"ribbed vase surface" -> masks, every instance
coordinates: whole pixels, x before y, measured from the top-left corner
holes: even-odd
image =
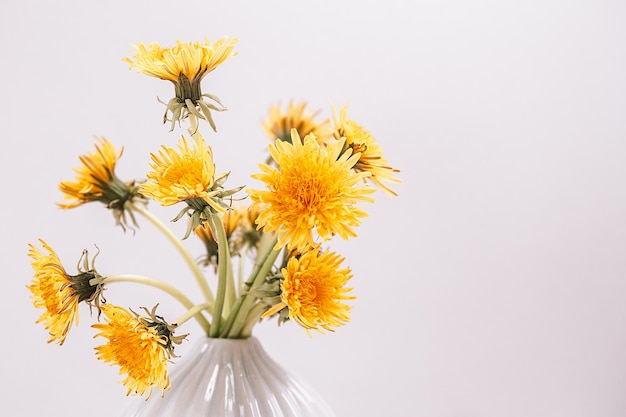
[[[317,393],[304,383],[295,378],[267,354],[258,339],[252,337],[247,339],[224,339],[204,338],[198,341],[173,368],[171,374],[171,387],[162,398],[159,391],[155,391],[148,400],[138,397],[124,415],[126,417],[335,417],[334,413]]]

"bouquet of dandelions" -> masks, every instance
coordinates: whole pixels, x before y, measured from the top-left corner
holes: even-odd
[[[97,201],[112,211],[117,225],[124,229],[137,227],[137,216],[141,216],[161,231],[185,260],[199,287],[198,301],[164,281],[138,275],[103,275],[85,249],[79,259],[76,275],[69,274],[52,247],[40,238],[41,250],[31,243],[28,251],[35,274],[29,288],[34,306],[44,310],[38,319],[50,334],[49,342],[64,343],[72,324],[78,325],[78,305],[83,302],[97,312],[98,322],[91,325],[106,342],[95,348],[98,359],[119,367],[128,394],[150,396],[153,389],[169,389],[168,362],[174,356],[174,347],[187,337],[173,334],[193,317],[209,338],[247,338],[262,318],[277,317],[277,322],[294,321],[307,330],[328,331],[349,321],[351,290],[347,285],[352,270],[341,266],[345,258],[321,246],[337,234],[344,239],[357,236],[354,230],[368,214],[357,205],[361,202],[373,202],[371,183],[389,196],[397,195],[386,183],[400,183],[369,132],[348,117],[346,105],[333,113],[333,120],[315,121],[319,113],[310,111],[305,102],[291,102],[286,110],[274,104],[262,126],[273,142],[269,146],[269,155],[253,178],[263,183],[265,189],[226,188],[228,173],[217,174],[212,151],[200,132],[200,124],[206,122],[216,132],[213,113],[227,110],[217,96],[201,92],[201,79],[235,54],[235,37],[224,37],[215,42],[178,42],[172,47],[163,48],[156,43],[134,45],[134,57],[122,59],[139,72],[174,83],[175,95],[166,105],[163,123],[169,122],[171,131],[188,122],[188,137],[181,135],[176,148],[164,146],[151,156],[150,170],[143,180],[122,181],[114,171],[123,152],[106,139],[98,137],[94,152],[81,156],[74,181],[61,181],[59,187],[65,201],[57,205],[66,210]],[[136,311],[107,302],[103,296],[104,287],[122,282],[133,282],[156,287],[178,300],[185,311],[171,322],[157,314],[157,306]],[[187,219],[186,233],[181,239],[147,209],[149,198],[165,206],[178,205],[182,208],[172,221]],[[182,243],[191,236],[201,239],[207,252],[195,259]],[[251,260],[250,272],[244,275],[244,260]],[[236,202],[250,199],[247,205]],[[213,289],[208,282],[217,282]]]

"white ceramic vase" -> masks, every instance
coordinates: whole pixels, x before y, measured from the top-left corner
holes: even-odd
[[[258,339],[253,337],[246,339],[225,339],[203,338],[197,341],[172,369],[171,376],[171,387],[162,398],[159,392],[155,392],[147,401],[141,397],[136,398],[124,415],[126,417],[335,417],[334,413],[320,396],[308,386],[297,379],[267,355]]]

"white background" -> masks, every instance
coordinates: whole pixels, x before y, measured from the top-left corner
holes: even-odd
[[[309,3],[293,1],[104,1],[3,1],[0,12],[2,98],[0,102],[2,203],[2,360],[0,416],[120,416],[128,400],[116,369],[95,359],[89,310],[81,309],[81,326],[72,330],[65,346],[49,345],[26,288],[32,276],[26,245],[43,237],[72,271],[82,249],[102,249],[96,265],[102,274],[139,273],[170,280],[194,292],[189,274],[165,241],[144,221],[136,236],[114,227],[111,214],[95,204],[64,212],[53,204],[60,201],[59,180],[72,179],[78,156],[93,149],[93,135],[104,136],[126,149],[117,169],[120,178],[142,178],[148,170],[148,155],[164,144],[173,146],[183,130],[170,133],[160,122],[163,109],[155,97],[170,98],[171,84],[131,71],[121,58],[130,54],[132,43],[158,41],[163,45],[231,35],[239,36],[238,56],[227,61],[204,80],[203,89],[219,95],[230,110],[215,116],[219,134],[209,134],[219,171],[232,170],[230,185],[249,184],[268,143],[260,125],[271,103],[302,99],[328,116],[330,105],[350,104],[350,115],[373,133],[404,182],[393,200],[378,192],[356,239],[332,244],[355,274],[352,321],[334,334],[308,336],[296,325],[261,324],[255,333],[272,357],[318,390],[340,417],[621,417],[626,416],[626,164],[626,5],[619,1],[326,1]],[[110,302],[134,308],[159,302],[164,316],[178,316],[180,308],[163,295],[129,283],[106,290]],[[151,205],[165,221],[178,211]],[[200,329],[191,321],[186,328],[193,342]]]

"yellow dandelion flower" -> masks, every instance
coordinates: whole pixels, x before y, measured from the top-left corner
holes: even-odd
[[[188,204],[173,221],[179,220],[184,214],[189,214],[191,218],[184,239],[210,216],[207,211],[215,213],[224,213],[229,207],[229,203],[225,202],[226,198],[239,191],[241,187],[229,190],[224,190],[223,185],[228,177],[228,173],[215,175],[216,168],[213,159],[212,150],[201,136],[196,133],[192,148],[183,135],[178,144],[178,150],[164,146],[157,154],[151,154],[152,162],[149,166],[153,169],[147,176],[147,181],[140,186],[140,193],[159,202],[164,206],[169,206],[184,201]]]
[[[210,110],[221,111],[226,110],[219,99],[211,94],[203,94],[200,85],[203,78],[221,64],[228,58],[237,55],[233,50],[238,40],[233,37],[224,37],[212,44],[207,38],[203,42],[191,42],[185,43],[179,40],[174,47],[162,47],[156,42],[146,44],[140,43],[134,46],[135,53],[133,58],[122,58],[125,62],[129,63],[129,69],[134,68],[138,71],[150,76],[171,81],[175,88],[175,97],[168,102],[163,122],[171,121],[171,129],[173,130],[175,123],[189,116],[207,120],[215,131],[216,130]],[[168,112],[172,113],[172,117],[168,119]],[[212,101],[204,101],[205,97]]]
[[[172,333],[175,327],[166,323],[161,317],[155,315],[156,306],[152,311],[145,310],[148,316],[140,316],[121,307],[104,303],[102,310],[106,317],[106,322],[91,325],[100,332],[93,337],[102,337],[108,339],[106,343],[95,348],[98,358],[112,365],[116,365],[120,367],[119,373],[127,376],[121,381],[127,388],[127,395],[142,395],[146,394],[149,399],[153,388],[161,389],[162,393],[171,386],[168,371],[168,361],[173,355],[173,344],[180,344],[186,336],[174,337]]]
[[[34,277],[32,283],[27,287],[32,294],[33,305],[37,308],[46,309],[36,322],[43,322],[50,335],[48,342],[56,342],[61,346],[64,342],[72,325],[77,325],[79,320],[78,305],[82,300],[99,308],[103,277],[99,276],[93,267],[88,265],[88,253],[84,250],[79,263],[79,275],[69,275],[61,263],[55,251],[44,241],[40,239],[39,241],[48,254],[43,253],[33,245],[29,244],[29,255],[32,259],[31,264],[34,270]]]
[[[132,203],[138,202],[145,203],[142,196],[138,195],[138,188],[134,182],[124,182],[115,175],[115,167],[123,152],[123,148],[117,151],[112,143],[104,138],[96,138],[95,152],[79,156],[81,166],[74,169],[76,176],[75,181],[61,181],[58,187],[63,194],[63,199],[70,202],[56,204],[63,209],[70,209],[91,202],[100,201],[113,211],[116,222],[124,228],[128,226],[127,215],[136,226],[135,218],[130,207]]]
[[[366,181],[370,181],[386,194],[389,196],[395,196],[398,194],[388,186],[385,182],[398,183],[402,181],[393,175],[401,171],[389,166],[387,159],[383,157],[383,149],[377,144],[375,140],[368,131],[347,116],[347,106],[343,106],[338,115],[333,109],[334,117],[334,135],[336,139],[346,138],[344,148],[352,148],[355,153],[360,153],[359,161],[355,164],[354,169],[357,172],[368,172],[372,175],[366,178]]]
[[[264,121],[262,125],[268,137],[273,141],[277,139],[287,142],[291,142],[291,130],[295,128],[302,139],[309,134],[314,134],[319,144],[323,145],[332,139],[332,133],[330,129],[330,121],[327,119],[321,122],[315,120],[319,113],[319,111],[314,112],[307,108],[307,103],[303,101],[296,104],[294,101],[290,101],[285,112],[279,105],[274,105],[270,107],[268,118]]]
[[[277,165],[277,168],[264,164],[260,165],[262,172],[251,176],[265,183],[267,190],[247,189],[254,205],[267,205],[257,219],[257,228],[269,232],[275,231],[279,234],[277,248],[287,244],[289,249],[295,249],[302,252],[316,245],[314,232],[325,241],[335,235],[339,235],[344,239],[356,236],[353,228],[361,223],[360,219],[368,214],[356,205],[360,201],[374,201],[369,195],[376,190],[366,185],[356,186],[370,173],[356,173],[351,170],[360,156],[349,151],[343,152],[343,140],[335,141],[324,148],[319,145],[313,135],[306,136],[302,142],[296,130],[292,129],[292,143],[277,140],[275,145],[270,145],[270,153]]]
[[[299,256],[290,257],[286,267],[282,269],[284,279],[281,285],[281,302],[266,312],[264,316],[271,315],[287,306],[289,317],[307,330],[315,330],[323,333],[323,330],[334,331],[331,327],[337,327],[350,321],[350,306],[343,301],[356,298],[347,294],[353,289],[346,287],[347,281],[353,277],[350,268],[340,268],[344,258],[333,252],[326,252],[322,253],[315,249]]]
[[[168,206],[192,199],[204,199],[219,211],[224,211],[209,198],[214,194],[211,190],[215,183],[215,166],[211,147],[207,145],[205,141],[201,136],[197,135],[197,139],[193,143],[193,147],[190,146],[186,138],[182,135],[178,145],[178,150],[164,146],[157,154],[151,153],[152,162],[149,166],[153,169],[147,176],[148,181],[140,185],[140,193],[159,202],[163,206]]]

